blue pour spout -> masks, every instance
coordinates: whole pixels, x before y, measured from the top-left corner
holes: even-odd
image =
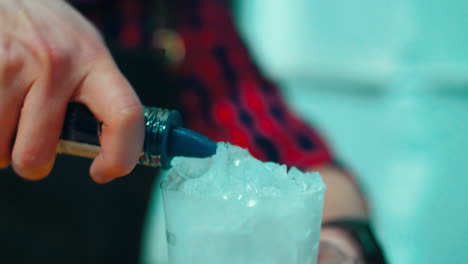
[[[197,157],[202,158],[211,156],[215,154],[217,146],[216,142],[196,132],[182,127],[178,127],[173,129],[170,134],[169,138],[168,151],[168,156],[176,156]]]
[[[180,127],[176,127],[170,131],[167,144],[168,144],[166,156],[169,157],[169,160],[177,156],[191,157],[202,158],[211,156],[216,153],[217,146],[216,142],[192,130],[186,128]],[[163,168],[168,168],[168,164],[163,164]]]

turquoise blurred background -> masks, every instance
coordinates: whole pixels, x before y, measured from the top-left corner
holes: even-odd
[[[468,187],[468,1],[368,0],[347,1],[331,0],[245,0],[237,2],[237,19],[241,30],[257,60],[270,77],[280,83],[291,107],[312,124],[318,126],[331,143],[338,156],[354,169],[370,198],[378,234],[387,250],[391,263],[403,264],[436,263],[468,263],[468,211],[466,206]]]
[[[237,0],[235,7],[239,28],[260,65],[268,76],[279,83],[291,107],[306,120],[320,129],[328,139],[336,153],[357,175],[369,197],[377,233],[387,251],[390,262],[396,264],[468,263],[468,212],[466,208],[468,179],[468,1],[395,0],[391,1],[373,0],[341,1],[335,0]],[[152,209],[148,221],[144,263],[162,263],[167,260],[161,198],[156,189]]]

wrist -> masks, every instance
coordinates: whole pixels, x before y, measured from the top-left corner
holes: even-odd
[[[336,242],[351,254],[356,257],[354,261],[362,259],[362,263],[378,264],[387,264],[383,251],[380,246],[380,244],[374,234],[368,220],[364,219],[351,219],[346,218],[344,219],[338,219],[324,222],[322,225],[323,230],[333,230]],[[327,236],[332,236],[330,235],[325,235],[324,238]]]
[[[333,245],[337,249],[341,251],[344,255],[352,259],[358,259],[362,257],[362,251],[358,241],[355,240],[349,233],[339,228],[329,227],[322,229],[320,240],[322,244],[326,244]]]

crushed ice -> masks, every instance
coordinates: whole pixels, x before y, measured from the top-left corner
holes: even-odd
[[[293,166],[289,171],[285,165],[281,165],[271,162],[262,162],[252,157],[248,151],[239,147],[224,143],[218,143],[217,152],[214,156],[202,159],[196,158],[177,157],[173,159],[169,178],[162,184],[166,189],[180,191],[190,195],[213,196],[221,197],[224,199],[244,199],[249,200],[253,198],[264,197],[272,197],[296,195],[301,195],[322,191],[326,188],[318,172],[303,172]]]

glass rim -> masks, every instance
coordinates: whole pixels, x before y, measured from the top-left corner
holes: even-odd
[[[315,189],[312,191],[304,193],[300,193],[292,194],[290,193],[271,196],[269,195],[259,195],[255,197],[255,200],[275,200],[294,199],[309,198],[315,196],[324,196],[325,192],[326,192],[327,188],[324,183],[319,189]],[[238,199],[231,197],[224,199],[223,195],[215,194],[217,195],[206,195],[200,194],[188,193],[178,190],[168,188],[164,187],[166,179],[159,184],[159,186],[164,197],[164,193],[173,193],[189,197],[200,199],[216,199],[228,201],[241,201],[245,199]],[[245,201],[249,201],[246,198]]]

